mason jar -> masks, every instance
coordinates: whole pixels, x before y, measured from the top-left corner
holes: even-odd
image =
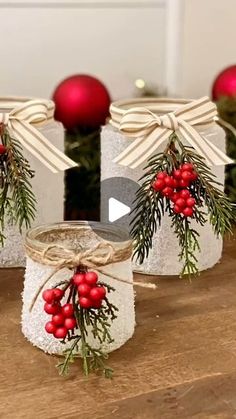
[[[31,182],[33,191],[37,201],[36,210],[36,217],[31,226],[46,223],[50,223],[63,220],[64,206],[64,172],[53,173],[49,170],[33,155],[27,149],[23,148],[23,155],[29,161],[31,169],[35,171],[35,175]],[[6,238],[3,249],[0,246],[0,267],[19,267],[25,265],[25,254],[23,246],[23,239],[25,232],[23,230],[23,237],[20,233],[17,226],[6,224],[4,234]],[[48,117],[45,122],[37,124],[37,130],[42,134],[59,150],[64,151],[64,129],[62,124],[54,120],[54,103],[48,99]],[[9,113],[18,106],[27,103],[31,98],[9,98],[0,98],[0,113]],[[57,205],[52,205],[53,201]]]
[[[102,273],[95,268],[92,270],[98,273],[99,280],[115,288],[113,292],[109,293],[109,301],[118,308],[117,317],[111,324],[110,332],[113,342],[103,344],[102,348],[105,352],[110,352],[125,344],[132,336],[134,332],[135,323],[134,300],[133,279],[131,262],[132,244],[127,233],[116,227],[96,222],[77,221],[79,222],[67,222],[36,227],[27,232],[25,242],[27,256],[23,295],[22,322],[22,332],[31,343],[49,354],[62,354],[70,343],[63,344],[53,336],[46,333],[44,324],[49,320],[48,315],[44,311],[44,303],[42,293],[44,289],[54,287],[63,281],[68,280],[73,276],[73,270],[66,268],[57,271],[45,285],[45,279],[51,276],[55,269],[57,254],[57,247],[63,247],[64,257],[68,259],[68,252],[79,252],[81,248],[85,251],[93,250],[100,243],[109,243],[113,250],[113,256],[107,265],[102,266]],[[89,331],[88,341],[93,347],[97,347],[98,343]],[[53,247],[52,251],[54,255],[50,255],[45,264],[44,256],[49,246]],[[68,295],[68,290],[62,302],[66,302]],[[39,298],[34,299],[40,289]],[[103,255],[106,259],[106,249]]]
[[[178,241],[171,227],[171,219],[166,213],[162,219],[161,224],[153,238],[153,245],[148,257],[141,265],[134,261],[133,266],[134,271],[146,274],[163,275],[178,275],[181,271],[182,265],[179,259],[179,248]],[[124,150],[125,150],[132,140],[119,131],[119,124],[111,119],[109,123],[103,127],[101,135],[101,181],[116,177],[122,177],[130,179],[138,183],[144,173],[143,170],[147,162],[134,169],[122,166],[112,161]],[[196,230],[200,234],[199,241],[201,251],[195,254],[198,260],[198,266],[200,271],[213,267],[221,259],[223,242],[221,237],[216,237],[209,222],[202,226],[198,224],[193,220],[191,224]],[[162,115],[176,110],[181,106],[190,102],[190,100],[181,99],[157,98],[140,98],[116,102],[112,105],[117,113],[135,107],[143,107],[147,108],[157,115]],[[213,122],[203,125],[194,125],[196,130],[224,152],[226,147],[225,132],[217,123]],[[216,176],[216,180],[222,184],[221,188],[223,191],[225,178],[224,171],[224,166],[213,166],[212,171]],[[128,202],[131,200],[125,195],[130,193],[130,190],[124,188],[122,192],[124,198],[123,202]],[[165,144],[159,147],[158,151],[164,151]],[[102,188],[101,193],[101,202],[105,199]],[[103,214],[101,214],[101,219],[103,222]],[[184,145],[189,145],[184,141]]]

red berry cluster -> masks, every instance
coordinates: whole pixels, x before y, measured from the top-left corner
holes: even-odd
[[[94,272],[90,271],[85,273],[81,272],[74,274],[73,279],[73,283],[78,287],[79,303],[81,307],[86,309],[91,308],[100,308],[102,304],[102,300],[106,297],[106,291],[105,287],[97,284],[98,279],[98,275]]]
[[[46,332],[54,335],[55,338],[61,339],[65,339],[69,330],[73,330],[77,325],[75,317],[73,304],[69,303],[62,305],[61,301],[64,296],[65,292],[59,288],[54,288],[52,289],[46,289],[42,295],[45,302],[44,307],[44,311],[48,314],[52,315],[51,321],[47,322],[45,326]],[[81,308],[87,309],[91,308],[96,309],[100,308],[106,295],[106,290],[104,286],[98,284],[98,276],[95,272],[91,271],[89,272],[79,272],[74,274],[70,282],[70,287],[77,287],[78,293],[78,303]]]
[[[64,291],[58,288],[48,289],[43,292],[43,299],[45,300],[44,311],[48,314],[52,315],[51,321],[47,322],[45,326],[45,330],[49,333],[54,335],[54,337],[59,339],[63,339],[67,336],[68,332],[76,327],[76,320],[74,316],[74,312],[73,305],[68,303],[68,304],[61,305],[61,302],[60,302],[64,295]]]
[[[190,163],[185,163],[178,168],[173,171],[171,175],[169,175],[163,171],[158,173],[155,180],[152,185],[153,189],[156,191],[161,192],[162,195],[170,199],[174,204],[173,211],[176,213],[180,213],[187,217],[191,217],[194,211],[194,207],[196,203],[195,199],[192,197],[190,191],[187,189],[193,181],[195,181],[198,177],[197,173],[194,170],[194,166]]]

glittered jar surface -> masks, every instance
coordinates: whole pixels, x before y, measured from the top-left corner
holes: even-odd
[[[162,220],[161,226],[153,238],[153,247],[150,251],[149,256],[142,265],[133,264],[133,269],[142,273],[161,275],[178,275],[182,267],[178,256],[180,251],[178,241],[171,228],[171,219],[166,214]],[[137,182],[143,174],[143,168],[145,164],[135,169],[132,169],[113,163],[113,159],[119,155],[127,146],[131,140],[110,125],[108,125],[102,128],[101,139],[101,181],[113,177],[124,177],[129,178]],[[209,222],[202,226],[198,225],[193,219],[192,224],[200,235],[199,242],[202,251],[197,254],[199,270],[205,270],[215,265],[221,258],[223,242],[221,238],[216,238]],[[225,134],[222,128],[215,124],[203,129],[199,127],[198,131],[223,151],[225,151]],[[224,166],[212,167],[212,170],[220,183],[224,184]],[[125,194],[126,192],[124,189],[124,202],[126,202]],[[163,146],[160,151],[164,150],[165,144]],[[101,200],[104,198],[101,193]]]
[[[27,255],[23,297],[22,320],[22,331],[26,338],[34,345],[51,354],[61,354],[71,343],[63,344],[57,339],[45,332],[45,325],[52,317],[43,311],[45,302],[42,297],[43,290],[57,286],[61,281],[70,280],[75,269],[62,268],[56,272],[55,268],[62,263],[57,259],[59,250],[61,260],[71,260],[72,255],[68,256],[68,252],[78,255],[84,252],[89,253],[99,264],[99,254],[102,272],[97,272],[98,280],[112,286],[115,289],[108,294],[109,302],[115,305],[118,310],[116,319],[111,323],[110,332],[113,342],[101,345],[91,334],[88,326],[88,343],[96,349],[101,349],[106,352],[112,351],[123,345],[134,334],[135,320],[133,279],[131,257],[131,243],[127,234],[122,230],[100,223],[80,221],[76,222],[65,222],[38,227],[30,230],[26,237],[26,247]],[[62,306],[68,299],[69,287],[62,301]],[[104,246],[100,253],[96,251],[99,245]],[[45,254],[49,256],[45,260]],[[47,280],[51,274],[51,279]],[[115,279],[110,276],[120,279]]]
[[[29,162],[31,167],[35,172],[35,176],[32,180],[32,186],[37,202],[37,207],[36,218],[32,225],[48,223],[63,220],[64,194],[64,173],[62,172],[55,174],[51,172],[28,151],[24,149],[24,155]],[[4,248],[0,248],[0,267],[10,267],[25,266],[25,256],[23,246],[23,238],[16,227],[8,225],[5,230],[5,234],[6,238]],[[53,121],[37,127],[38,130],[55,146],[62,151],[64,151],[64,129],[61,123]]]

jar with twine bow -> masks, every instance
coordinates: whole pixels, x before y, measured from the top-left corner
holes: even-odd
[[[221,212],[213,213],[215,208],[210,209],[213,195],[216,203],[219,197],[223,199],[220,211],[226,205],[231,217],[231,206],[223,196],[224,174],[224,165],[233,162],[225,154],[225,132],[217,123],[217,115],[216,106],[206,97],[196,100],[161,98],[147,98],[124,100],[113,103],[110,108],[111,118],[108,125],[103,128],[101,136],[101,181],[114,177],[125,177],[137,182],[141,185],[137,196],[143,216],[141,224],[141,229],[137,234],[137,226],[140,219],[136,218],[136,224],[131,233],[136,243],[141,262],[134,259],[133,267],[136,271],[147,274],[166,275],[177,275],[182,271],[184,263],[180,256],[184,246],[187,251],[191,246],[191,236],[188,244],[183,235],[178,241],[178,230],[185,224],[197,239],[193,257],[197,259],[199,271],[212,267],[220,260],[222,252],[222,245],[221,228],[215,224],[215,220]],[[190,163],[191,170],[195,169],[192,161],[199,162],[193,183],[181,180],[188,190],[183,192],[179,184],[180,180],[174,178],[173,173],[178,169],[182,169],[184,163]],[[175,186],[167,185],[169,190],[162,193],[161,186],[163,179],[159,179],[158,183],[154,185],[155,176],[161,176],[161,165],[157,166],[156,162],[164,161],[163,168],[168,182],[175,182]],[[145,196],[145,189],[151,191],[150,200],[154,202],[153,211],[145,211],[149,201],[142,207],[141,197]],[[191,198],[189,203],[197,209],[181,207],[173,203],[175,199],[181,198],[180,203],[184,202],[180,193],[187,195],[183,199]],[[204,188],[203,184],[210,179],[205,177],[215,175],[215,182],[219,182],[217,193],[212,188],[212,182],[209,188]],[[222,228],[223,232],[227,216],[223,215]],[[148,174],[149,170],[154,176],[152,183]],[[208,205],[207,212],[203,214],[205,207],[204,198]],[[159,210],[155,202],[161,197]],[[124,202],[126,201],[126,190],[123,190]],[[213,190],[214,194],[209,197],[208,192]],[[158,166],[160,171],[151,171]],[[102,189],[101,202],[104,198]],[[149,223],[153,215],[152,225]],[[103,211],[100,217],[103,221]],[[182,249],[179,247],[182,239]],[[198,214],[198,207],[202,212]],[[177,170],[176,175],[181,176]],[[132,213],[130,220],[132,226]],[[147,232],[146,242],[144,236]]]
[[[96,222],[67,222],[37,227],[28,231],[25,244],[27,259],[23,296],[22,323],[22,331],[26,338],[34,345],[48,353],[61,355],[70,349],[77,336],[79,340],[76,350],[84,357],[83,345],[87,345],[94,350],[98,350],[104,353],[108,353],[122,346],[133,335],[135,326],[134,295],[133,285],[155,288],[155,285],[138,283],[133,282],[131,260],[132,244],[127,233],[113,226]],[[52,331],[46,332],[45,325],[50,319],[44,298],[47,302],[47,290],[60,288],[63,295],[60,305],[62,314],[66,304],[72,302],[75,313],[75,317],[78,322],[73,335],[66,336],[62,344],[62,339],[55,338],[56,334],[55,329],[53,336]],[[87,271],[95,276],[96,289],[103,286],[106,290],[106,296],[99,305],[84,306],[85,299],[79,294],[87,290],[88,286],[81,289],[77,282]],[[94,318],[99,326],[98,330],[103,332],[103,324],[98,322],[106,318],[105,326],[109,329],[101,339],[96,334]],[[85,293],[88,299],[95,298]],[[115,316],[109,316],[115,309]],[[89,282],[90,291],[94,286]],[[62,369],[66,368],[64,363]]]
[[[64,129],[61,123],[54,120],[54,103],[50,100],[12,97],[0,98],[0,216],[1,227],[0,234],[0,267],[24,266],[25,258],[21,233],[33,223],[40,224],[54,222],[63,219],[64,183],[64,176],[63,171],[77,165],[64,154]],[[28,209],[24,201],[25,193],[29,196]],[[53,200],[58,205],[52,205]],[[19,171],[19,161],[21,166]]]

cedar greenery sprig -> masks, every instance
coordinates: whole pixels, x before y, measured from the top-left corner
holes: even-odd
[[[104,344],[113,342],[110,331],[111,322],[117,318],[117,307],[111,303],[107,297],[104,298],[103,303],[100,308],[96,309],[92,308],[86,309],[82,307],[78,302],[78,293],[77,286],[73,284],[73,278],[70,282],[70,300],[73,304],[74,314],[77,325],[75,329],[62,340],[62,344],[72,340],[71,347],[63,352],[64,359],[56,365],[60,375],[68,375],[70,364],[74,363],[76,358],[81,357],[82,359],[83,371],[86,376],[91,372],[102,373],[107,378],[112,378],[113,372],[112,368],[106,365],[106,361],[108,356],[104,351],[102,347]],[[88,342],[88,336],[92,337],[102,346],[99,348],[93,348]],[[103,282],[99,282],[99,285],[106,287],[108,293],[109,293],[115,290],[113,287]]]
[[[174,132],[170,137],[167,145],[163,153],[159,153],[148,160],[148,164],[144,169],[145,172],[141,179],[141,185],[137,192],[133,212],[133,219],[131,222],[131,235],[134,241],[134,256],[139,263],[143,263],[144,259],[148,257],[152,244],[153,236],[161,222],[164,214],[168,214],[172,220],[172,228],[178,239],[180,248],[179,258],[183,265],[180,276],[187,274],[189,276],[198,274],[197,258],[197,254],[200,250],[199,239],[199,233],[193,228],[190,220],[181,214],[176,214],[170,204],[170,200],[164,197],[159,191],[155,191],[152,186],[158,172],[166,172],[170,175],[173,171],[178,168],[184,163],[192,163],[197,174],[197,179],[193,182],[189,188],[191,195],[196,200],[196,206],[192,218],[197,223],[203,226],[206,222],[208,218],[214,232],[217,236],[222,235],[226,232],[232,232],[231,226],[236,220],[236,214],[235,207],[219,187],[220,185],[216,180],[215,176],[208,167],[204,159],[195,152],[193,148],[183,145],[176,134]]]
[[[17,140],[12,138],[7,131],[7,130],[1,127],[1,134],[2,146],[6,148],[6,152],[0,156],[0,228],[0,243],[3,247],[5,238],[4,234],[5,222],[13,223],[18,225],[21,233],[23,227],[29,228],[35,217],[36,205],[36,200],[33,191],[32,192],[31,180],[34,176],[34,172],[30,167],[29,163],[23,155],[21,146]]]

